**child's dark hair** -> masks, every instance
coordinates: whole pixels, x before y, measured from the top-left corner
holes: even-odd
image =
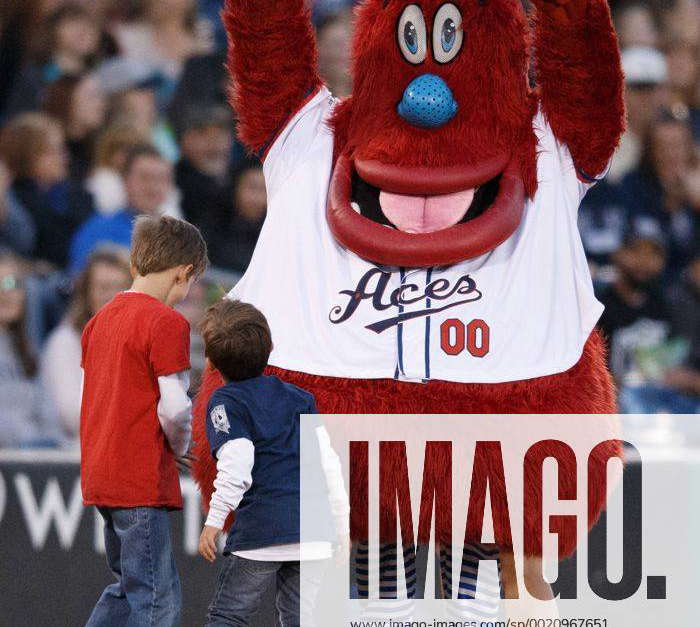
[[[214,367],[229,381],[241,381],[262,375],[272,350],[272,340],[269,325],[264,315],[254,305],[230,300],[223,300],[208,309],[201,324],[201,331],[205,344],[205,353]]]
[[[167,216],[160,217],[140,216],[136,220],[133,232],[131,252],[131,264],[141,276],[164,271],[180,266],[193,265],[192,276],[199,277],[206,271],[208,264],[207,247],[198,229],[188,222]]]

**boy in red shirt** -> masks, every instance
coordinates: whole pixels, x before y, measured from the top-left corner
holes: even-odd
[[[97,506],[105,521],[105,542],[108,563],[118,581],[105,589],[88,622],[89,626],[128,624],[168,626],[178,624],[181,604],[179,579],[172,554],[168,511],[182,508],[177,461],[187,464],[191,433],[191,402],[187,393],[189,386],[189,323],[171,307],[185,299],[192,284],[207,267],[207,248],[197,228],[174,218],[141,217],[136,220],[132,241],[131,262],[134,281],[131,290],[119,294],[88,323],[82,336],[82,363],[84,383],[81,417],[81,476],[84,504]]]

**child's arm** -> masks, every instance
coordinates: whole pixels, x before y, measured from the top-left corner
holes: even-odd
[[[170,446],[177,457],[182,457],[187,454],[191,442],[192,403],[188,393],[190,383],[189,378],[189,371],[183,371],[171,375],[158,377],[158,382],[160,393],[160,398],[157,408],[158,418]]]
[[[252,442],[245,438],[239,438],[225,443],[217,452],[217,476],[214,483],[214,492],[212,496],[206,525],[222,530],[229,513],[237,508],[245,493],[252,485],[252,470],[254,463],[254,447]]]
[[[252,484],[252,470],[254,463],[254,447],[251,441],[246,438],[239,438],[224,443],[216,452],[217,460],[217,476],[214,482],[214,492],[211,499],[208,516],[200,538],[199,547],[200,554],[210,562],[214,562],[216,558],[216,539],[223,528],[228,515],[237,508],[245,493]]]
[[[607,0],[533,0],[537,10],[534,47],[537,51],[537,73],[542,109],[557,139],[567,145],[582,180],[587,182],[603,173],[613,154],[624,128],[624,85],[618,46]]]

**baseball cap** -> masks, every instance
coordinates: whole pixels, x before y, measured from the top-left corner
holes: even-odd
[[[622,65],[625,76],[625,82],[629,85],[658,85],[666,82],[668,75],[668,71],[666,59],[664,55],[653,47],[631,47],[622,51]]]
[[[662,253],[667,253],[668,239],[663,230],[659,222],[651,216],[647,216],[641,215],[632,220],[625,234],[624,242],[624,246],[631,246],[639,242],[646,242],[652,244]]]
[[[109,96],[134,89],[159,89],[163,82],[163,78],[157,69],[149,63],[127,58],[117,58],[103,63],[95,72],[95,76],[99,81],[105,94]]]

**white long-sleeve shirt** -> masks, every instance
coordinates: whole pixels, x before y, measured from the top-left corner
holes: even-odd
[[[223,529],[227,516],[238,507],[245,493],[251,486],[255,452],[253,443],[245,437],[225,442],[217,451],[217,475],[214,485],[215,490],[212,496],[206,525],[219,529]],[[344,484],[340,460],[331,446],[330,438],[325,428],[321,426],[316,429],[321,455],[321,462],[329,493],[329,500],[338,536],[342,538],[349,535],[349,500]],[[307,542],[302,544],[298,543],[278,545],[251,550],[235,551],[236,556],[258,561],[292,561],[329,559],[332,554],[331,544],[327,542]]]
[[[187,453],[191,444],[192,422],[192,403],[188,394],[190,383],[190,376],[189,371],[184,371],[158,378],[160,397],[157,407],[157,413],[159,422],[169,444],[176,456],[181,457]],[[81,386],[80,397],[83,398],[84,372],[81,367]]]
[[[235,510],[240,503],[245,493],[252,486],[252,470],[254,463],[254,446],[252,442],[244,437],[226,442],[217,450],[217,474],[214,484],[215,490],[211,499],[209,512],[206,524],[219,529],[223,529],[226,519],[231,511]]]
[[[190,375],[188,370],[169,375],[159,377],[158,382],[160,394],[160,398],[157,408],[159,421],[173,452],[180,458],[188,452],[191,442],[192,424],[192,403],[188,393],[190,382]]]

